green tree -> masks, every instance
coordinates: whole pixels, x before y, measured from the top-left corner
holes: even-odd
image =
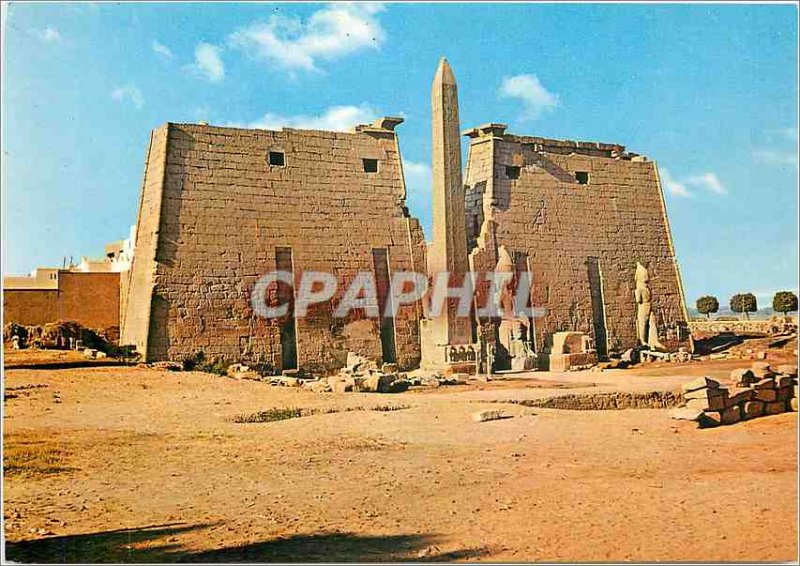
[[[773,311],[782,313],[785,316],[787,312],[793,312],[798,310],[798,297],[793,292],[787,291],[780,291],[775,294],[773,300]]]
[[[709,319],[711,313],[717,313],[719,309],[719,303],[717,298],[713,296],[701,296],[696,302],[696,308],[701,314],[705,314]]]
[[[742,294],[736,294],[731,297],[730,302],[730,307],[733,312],[738,313],[744,313],[747,319],[749,320],[749,313],[754,312],[758,310],[756,297],[751,293],[744,293]]]

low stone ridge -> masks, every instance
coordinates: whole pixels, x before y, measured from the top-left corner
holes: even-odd
[[[683,400],[680,395],[669,391],[654,391],[642,393],[616,392],[612,393],[578,394],[570,394],[542,399],[530,399],[515,401],[506,401],[530,407],[571,410],[614,410],[637,409],[660,409],[680,406]]]
[[[685,405],[672,411],[671,418],[678,420],[691,420],[699,423],[703,427],[734,424],[742,420],[747,420],[762,416],[797,410],[798,391],[797,368],[791,365],[779,366],[773,370],[766,362],[755,362],[749,370],[736,369],[731,372],[731,379],[736,386],[729,388],[721,387],[719,383],[709,377],[698,378],[683,385]]]

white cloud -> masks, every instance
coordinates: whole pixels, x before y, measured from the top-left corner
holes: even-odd
[[[783,165],[798,166],[798,158],[797,153],[785,151],[765,150],[757,150],[753,152],[754,158],[758,161],[764,163]]]
[[[702,188],[712,193],[720,195],[727,194],[727,190],[714,172],[707,172],[702,174],[689,177],[685,182],[690,185]]]
[[[152,44],[152,48],[154,52],[168,59],[173,59],[173,54],[171,50],[166,46],[162,44],[157,40],[153,40]]]
[[[799,138],[798,131],[798,127],[787,127],[785,128],[781,128],[766,130],[766,136],[769,141],[773,141],[775,137],[785,140],[791,141],[797,143]]]
[[[112,93],[112,98],[119,101],[128,100],[138,109],[142,108],[144,104],[144,98],[140,89],[133,85],[126,85],[121,87],[117,87]]]
[[[274,113],[268,113],[252,123],[230,123],[225,125],[232,127],[257,128],[258,129],[279,130],[283,127],[318,130],[337,131],[350,131],[355,125],[370,123],[378,117],[378,113],[370,106],[363,104],[359,106],[332,106],[319,115],[282,115]]]
[[[689,197],[691,194],[686,187],[686,185],[673,177],[667,168],[659,168],[660,177],[663,187],[672,195],[682,197]]]
[[[219,53],[220,49],[213,45],[206,43],[199,43],[195,49],[195,62],[188,66],[191,71],[203,77],[211,82],[220,82],[224,78],[225,72],[224,65]]]
[[[429,195],[432,187],[432,172],[431,168],[427,163],[417,162],[409,160],[403,160],[403,168],[408,194],[418,194]]]
[[[541,116],[544,112],[552,110],[560,105],[558,96],[548,91],[541,83],[537,76],[532,74],[523,74],[504,78],[503,77],[498,94],[502,97],[517,98],[521,100],[524,108],[523,118],[528,119],[535,119]]]
[[[320,60],[335,60],[367,48],[378,48],[384,40],[386,34],[376,16],[383,8],[380,4],[368,3],[336,3],[327,5],[313,13],[306,22],[298,18],[279,15],[272,15],[266,23],[258,22],[236,30],[229,38],[232,46],[243,50],[256,58],[263,59],[276,66],[289,70],[315,71]]]
[[[797,143],[800,138],[799,132],[797,127],[791,127],[787,128],[784,128],[780,130],[781,135],[787,139],[796,143]]]
[[[64,40],[60,33],[56,28],[48,26],[44,30],[40,30],[36,33],[42,41],[49,43],[60,43]]]

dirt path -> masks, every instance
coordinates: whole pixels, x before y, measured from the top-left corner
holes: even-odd
[[[535,409],[490,401],[590,391],[670,389],[698,372],[727,375],[731,362],[692,364],[671,371],[535,374],[536,378],[386,395],[349,393],[321,395],[195,373],[170,373],[138,368],[16,369],[7,371],[5,415],[5,475],[5,525],[9,559],[45,561],[373,561],[377,560],[608,561],[628,560],[733,561],[795,560],[797,556],[797,414],[784,414],[705,431],[668,418],[668,410],[578,411]],[[235,424],[232,417],[278,407],[316,408],[322,412],[307,417],[257,424]],[[470,415],[479,409],[499,407],[515,418],[483,423],[472,422]]]

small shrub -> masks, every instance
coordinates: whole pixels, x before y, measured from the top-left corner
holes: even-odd
[[[410,408],[410,405],[379,405],[369,408],[373,411],[386,412],[390,412],[402,410]]]
[[[222,376],[227,375],[227,370],[230,364],[222,359],[216,359],[208,363],[203,363],[198,366],[195,370]]]
[[[387,405],[389,404],[366,407],[361,405],[344,407],[314,408],[274,408],[259,412],[248,414],[243,414],[235,415],[232,420],[236,423],[262,423],[280,421],[295,418],[306,417],[318,414],[331,414],[343,412],[373,411],[386,412],[390,412],[402,410],[410,408],[410,405]]]
[[[20,443],[6,443],[3,458],[3,471],[6,476],[21,475],[32,477],[38,477],[74,471],[74,469],[65,465],[65,461],[69,453],[60,448],[36,442],[22,442]]]
[[[205,357],[204,352],[200,351],[193,354],[188,355],[182,359],[182,369],[185,371],[191,371],[195,369],[198,365],[203,363]]]
[[[204,352],[199,351],[194,354],[186,356],[181,362],[182,369],[185,371],[198,371],[222,376],[227,375],[227,370],[230,364],[222,359],[207,359]]]
[[[273,408],[265,411],[249,414],[240,414],[235,416],[233,420],[236,423],[262,423],[280,421],[304,416],[308,416],[317,412],[313,409],[293,408]]]

